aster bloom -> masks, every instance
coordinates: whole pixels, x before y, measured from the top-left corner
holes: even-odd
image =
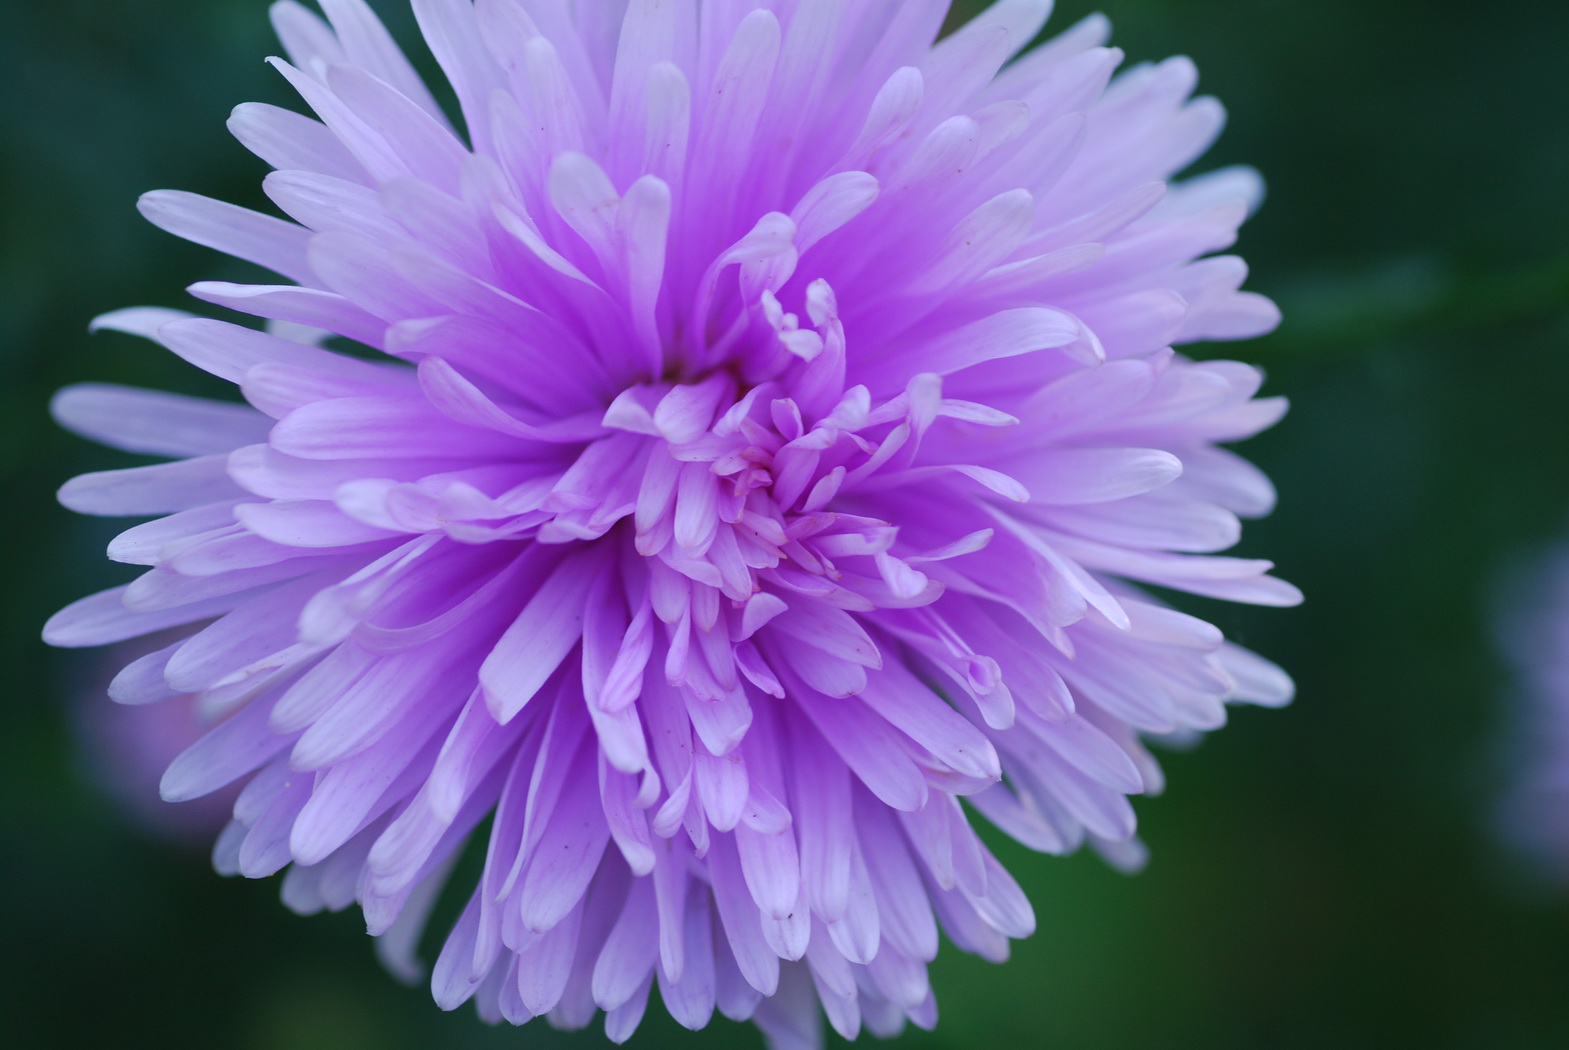
[[[1506,745],[1512,780],[1503,796],[1498,825],[1506,841],[1537,864],[1542,873],[1561,882],[1569,882],[1569,546],[1561,545],[1537,558],[1530,566],[1529,579],[1512,588],[1497,626],[1500,647],[1514,668],[1519,694],[1510,711],[1512,726]]]
[[[629,1037],[654,985],[680,1024],[754,1017],[776,1047],[817,1045],[819,1006],[846,1037],[936,1021],[926,970],[942,929],[957,947],[998,961],[1034,924],[1025,896],[971,829],[972,810],[1032,849],[1063,854],[1089,841],[1120,863],[1138,862],[1130,795],[1158,790],[1162,779],[1141,738],[1219,727],[1229,701],[1285,703],[1292,687],[1281,671],[1140,589],[1140,585],[1280,606],[1300,600],[1263,562],[1215,556],[1274,501],[1266,478],[1218,444],[1251,436],[1283,414],[1249,366],[1178,357],[1172,343],[1262,334],[1278,316],[1224,249],[1260,195],[1255,174],[1235,169],[1168,185],[1215,137],[1223,117],[1183,58],[1123,73],[1098,17],[1027,53],[1051,4],[1006,0],[935,44],[947,1],[414,0],[420,27],[462,106],[455,130],[362,0],[323,0],[325,22],[288,0],[272,9],[289,61],[273,60],[316,116],[242,104],[229,127],[275,170],[263,185],[290,222],[181,192],[150,193],[141,209],[164,230],[274,270],[291,284],[195,284],[196,298],[268,320],[267,331],[155,309],[123,310],[97,325],[144,335],[241,389],[248,407],[96,385],[63,391],[56,415],[80,434],[172,462],[75,478],[61,499],[83,513],[163,515],[116,538],[111,557],[151,568],[132,583],[69,606],[45,630],[55,645],[95,645],[186,624],[187,636],[125,667],[110,692],[127,704],[195,693],[214,728],[168,768],[162,794],[179,801],[245,781],[215,856],[220,871],[263,877],[288,866],[283,898],[301,913],[359,903],[395,971],[416,973],[412,947],[465,842],[484,852],[483,871],[432,970],[442,1008],[474,999],[486,1019],[583,1026],[602,1008],[610,1038]]]

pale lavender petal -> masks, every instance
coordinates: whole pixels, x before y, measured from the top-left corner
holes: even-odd
[[[166,231],[198,244],[218,250],[264,267],[303,284],[313,283],[314,275],[304,255],[309,231],[279,219],[194,194],[168,190],[148,193],[141,198],[139,207],[144,217]]]
[[[207,456],[263,439],[270,421],[250,407],[109,384],[80,384],[59,391],[50,408],[60,424],[83,436],[129,451],[171,457]]]
[[[363,167],[325,125],[302,114],[264,103],[243,103],[235,108],[228,121],[229,131],[248,149],[276,169],[286,171],[308,171],[360,182],[368,177]]]

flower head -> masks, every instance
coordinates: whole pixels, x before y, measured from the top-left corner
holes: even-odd
[[[179,807],[159,801],[159,779],[172,760],[202,737],[207,727],[195,709],[199,698],[181,695],[147,708],[103,703],[104,692],[115,673],[125,664],[190,632],[177,629],[107,648],[86,664],[80,682],[72,682],[68,699],[76,762],[85,778],[141,828],[175,845],[200,848],[227,824],[239,787],[234,784]]]
[[[142,211],[166,230],[276,271],[291,284],[195,284],[197,298],[269,320],[268,332],[149,308],[109,315],[99,325],[143,334],[241,388],[249,407],[92,385],[62,392],[56,414],[77,432],[174,462],[74,479],[61,498],[84,513],[166,515],[119,536],[110,556],[151,568],[134,582],[68,607],[46,629],[56,645],[94,645],[185,624],[188,636],[126,667],[112,692],[130,703],[195,692],[215,726],[165,774],[164,797],[182,800],[247,780],[215,853],[220,870],[261,877],[290,865],[283,897],[300,912],[359,904],[399,970],[463,844],[488,817],[483,874],[433,970],[436,1000],[448,1009],[473,996],[485,1017],[581,1026],[603,1008],[612,1039],[632,1033],[654,982],[678,1022],[755,1017],[778,1047],[812,1043],[818,1002],[845,1036],[935,1021],[926,971],[939,937],[995,960],[1034,926],[1029,903],[974,833],[961,800],[1029,847],[1060,854],[1090,840],[1119,861],[1137,862],[1130,796],[1161,785],[1141,737],[1220,726],[1227,701],[1285,702],[1291,685],[1279,670],[1138,589],[1141,583],[1263,605],[1299,600],[1263,563],[1215,556],[1274,501],[1266,478],[1217,444],[1251,436],[1284,411],[1248,366],[1178,357],[1172,343],[1260,334],[1278,319],[1224,249],[1260,194],[1256,176],[1239,169],[1168,185],[1214,138],[1223,116],[1181,58],[1121,74],[1098,17],[1025,54],[1051,4],[1008,0],[934,45],[948,3],[484,0],[414,0],[421,28],[462,105],[459,134],[361,0],[323,0],[327,23],[287,0],[272,9],[290,62],[275,61],[317,119],[265,105],[239,106],[230,129],[274,168],[264,187],[289,221],[180,192],[148,194]],[[329,336],[379,351],[372,359],[333,348]]]
[[[1504,603],[1496,625],[1499,645],[1514,670],[1519,695],[1510,709],[1508,731],[1501,745],[1512,775],[1498,807],[1498,829],[1507,843],[1533,862],[1539,874],[1554,882],[1569,884],[1569,548],[1561,544],[1524,561],[1504,589]]]

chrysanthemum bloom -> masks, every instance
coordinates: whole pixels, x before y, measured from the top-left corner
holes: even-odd
[[[1278,320],[1235,257],[1197,258],[1229,245],[1260,191],[1254,174],[1235,170],[1167,186],[1211,142],[1223,119],[1183,58],[1122,74],[1098,17],[1025,55],[1051,4],[1008,0],[936,44],[947,1],[414,0],[422,30],[461,102],[464,131],[455,130],[361,0],[323,0],[330,26],[288,0],[273,9],[291,63],[275,63],[319,119],[260,104],[236,109],[230,129],[274,168],[264,187],[290,222],[180,192],[150,193],[142,211],[166,230],[274,270],[293,284],[195,284],[195,297],[276,322],[269,332],[157,310],[127,310],[98,324],[145,335],[241,389],[249,407],[91,385],[63,392],[56,414],[78,433],[175,462],[74,479],[62,499],[84,513],[167,515],[122,534],[110,556],[151,568],[133,583],[73,604],[46,628],[54,644],[86,646],[197,623],[191,636],[125,668],[112,691],[124,703],[197,692],[216,727],[168,769],[162,793],[179,801],[249,778],[215,853],[220,870],[261,877],[291,864],[283,896],[299,912],[359,904],[399,970],[462,846],[486,819],[484,871],[434,968],[434,996],[447,1009],[473,997],[484,1017],[581,1027],[601,1008],[613,1040],[633,1032],[653,984],[681,1024],[754,1017],[778,1047],[818,1040],[817,1003],[846,1036],[936,1020],[926,971],[942,928],[958,947],[998,960],[1033,926],[1030,905],[971,829],[971,808],[1029,847],[1058,854],[1090,841],[1134,861],[1132,796],[1161,784],[1140,736],[1218,727],[1228,701],[1285,702],[1291,683],[1279,670],[1140,590],[1142,584],[1267,605],[1299,600],[1262,562],[1214,556],[1274,500],[1267,480],[1217,443],[1248,437],[1281,416],[1251,367],[1177,357],[1171,343],[1261,334]],[[373,356],[312,344],[311,331],[371,347]]]
[[[1512,778],[1500,806],[1499,827],[1508,843],[1536,863],[1543,875],[1569,885],[1569,546],[1562,545],[1532,561],[1506,595],[1506,605],[1497,625],[1500,647],[1514,668],[1517,696],[1508,709],[1510,730],[1503,750]]]

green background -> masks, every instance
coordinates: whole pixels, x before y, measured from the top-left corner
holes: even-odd
[[[1130,879],[1083,855],[1066,860],[1002,851],[1036,903],[1040,930],[1001,968],[945,951],[934,970],[943,1016],[936,1034],[907,1033],[907,1047],[1228,1048],[1559,1048],[1569,1046],[1569,897],[1501,847],[1489,823],[1507,774],[1499,745],[1515,683],[1489,642],[1502,569],[1562,533],[1569,513],[1569,443],[1563,436],[1569,373],[1569,8],[1562,0],[1107,0],[1118,42],[1135,62],[1186,52],[1231,112],[1230,128],[1203,167],[1246,160],[1266,173],[1271,197],[1240,242],[1256,289],[1278,298],[1287,323],[1267,340],[1198,351],[1259,361],[1294,406],[1285,422],[1244,449],[1274,477],[1284,497],[1275,517],[1250,527],[1242,552],[1271,557],[1309,596],[1300,610],[1200,609],[1296,675],[1300,698],[1286,711],[1244,710],[1196,751],[1168,756],[1169,793],[1138,805],[1153,864]],[[79,742],[79,700],[95,674],[90,655],[46,651],[36,634],[52,609],[118,578],[96,553],[115,527],[55,507],[51,491],[71,474],[130,461],[56,430],[44,409],[53,388],[88,378],[208,393],[217,388],[150,343],[84,332],[88,317],[127,304],[181,305],[184,284],[239,274],[233,264],[153,230],[132,208],[139,191],[172,186],[257,205],[262,166],[223,133],[226,112],[241,100],[293,101],[260,59],[274,50],[261,0],[58,0],[0,5],[0,410],[8,595],[0,631],[7,694],[0,706],[0,1036],[10,1045],[333,1050],[606,1045],[602,1034],[484,1028],[468,1009],[450,1016],[380,972],[356,914],[295,919],[276,902],[277,883],[217,879],[200,847],[142,831],[100,788]],[[759,1047],[754,1030],[722,1021],[692,1037],[652,1009],[634,1046]],[[1063,27],[1094,8],[1063,0],[1052,27]],[[409,18],[390,0],[378,5],[408,42]]]

